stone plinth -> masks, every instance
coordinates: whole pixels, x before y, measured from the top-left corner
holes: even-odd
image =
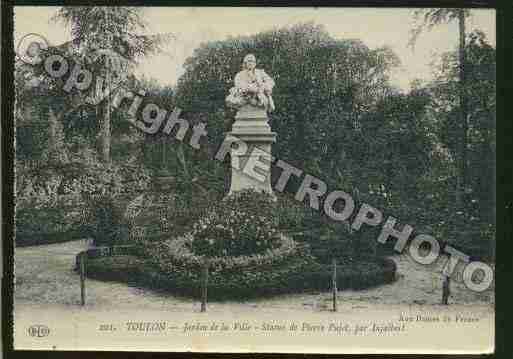
[[[247,146],[247,150],[243,151],[244,144],[240,147],[234,144],[231,153],[231,164],[232,170],[230,191],[228,195],[241,190],[250,189],[266,192],[273,195],[271,184],[271,147],[272,143],[276,142],[277,133],[271,131],[271,128],[268,123],[268,117],[265,110],[248,105],[243,107],[237,112],[232,130],[227,136],[233,136],[244,142]]]

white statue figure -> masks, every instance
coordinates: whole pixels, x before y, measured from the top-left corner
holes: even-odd
[[[275,84],[272,78],[262,69],[256,69],[256,59],[253,54],[249,54],[244,57],[243,64],[243,70],[236,74],[234,81],[235,86],[230,89],[230,92],[226,99],[228,105],[237,109],[247,104],[263,108],[268,112],[272,112],[275,108],[272,96],[272,90]]]

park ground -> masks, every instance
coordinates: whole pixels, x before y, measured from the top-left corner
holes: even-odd
[[[55,306],[60,307],[76,306],[80,304],[80,286],[79,275],[73,270],[76,254],[88,247],[86,241],[80,240],[63,243],[19,248],[15,249],[15,310],[24,310],[33,307]],[[442,293],[442,281],[441,270],[447,258],[439,260],[429,267],[415,263],[406,255],[395,255],[390,257],[397,263],[397,278],[395,282],[364,290],[346,290],[338,292],[339,306],[363,310],[385,305],[414,305],[427,306],[440,304]],[[102,281],[87,279],[86,283],[87,295],[87,306],[103,310],[111,308],[160,310],[185,312],[197,310],[199,305],[197,301],[150,289],[132,287],[124,283]],[[268,311],[283,310],[323,311],[331,309],[331,295],[327,282],[327,292],[284,295],[262,299],[252,299],[242,302],[219,302],[209,303],[209,310],[226,310],[243,311],[247,309]],[[452,281],[450,303],[467,306],[494,306],[494,287],[480,293],[473,292],[457,281]]]

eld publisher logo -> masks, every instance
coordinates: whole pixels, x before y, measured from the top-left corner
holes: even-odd
[[[43,325],[33,325],[28,328],[28,334],[32,337],[45,337],[49,335],[50,331],[50,330],[47,326]]]

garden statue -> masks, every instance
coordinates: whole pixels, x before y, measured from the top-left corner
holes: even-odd
[[[256,59],[253,54],[249,54],[244,57],[243,64],[243,70],[236,74],[234,81],[235,86],[231,88],[229,94],[226,99],[227,104],[231,107],[238,109],[247,104],[265,109],[268,112],[272,112],[275,108],[272,96],[272,90],[275,84],[272,78],[262,69],[256,69]]]
[[[244,57],[243,64],[244,69],[235,76],[235,84],[226,99],[227,105],[236,109],[235,121],[232,126],[232,130],[227,137],[235,138],[245,143],[247,151],[231,150],[231,165],[232,171],[229,195],[233,193],[249,189],[267,193],[274,197],[271,186],[270,178],[271,146],[276,140],[276,133],[272,132],[268,122],[268,113],[275,109],[272,94],[274,82],[270,76],[266,74],[264,70],[256,69],[256,59],[254,55],[249,54]],[[255,165],[259,169],[260,175],[256,174],[254,170]]]

